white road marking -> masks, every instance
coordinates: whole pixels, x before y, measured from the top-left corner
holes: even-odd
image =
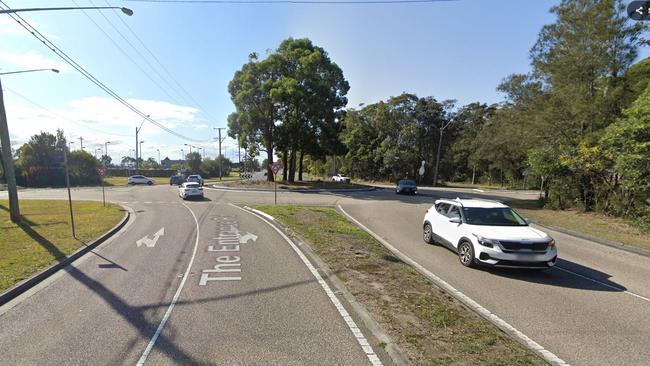
[[[537,343],[517,329],[494,314],[463,293],[458,290],[442,279],[434,274],[430,271],[404,254],[380,236],[372,231],[349,214],[338,204],[339,210],[352,221],[372,236],[403,261],[407,263],[423,274],[446,292],[460,301],[483,317],[487,319],[501,329],[517,338],[527,345],[530,349],[537,353],[548,362],[554,365],[563,366],[568,366],[569,364]]]
[[[486,192],[484,190],[480,189],[471,189],[474,191],[481,192]]]
[[[164,227],[163,227],[156,232],[153,239],[149,239],[148,235],[142,238],[137,241],[136,242],[137,247],[139,247],[144,244],[148,247],[155,247],[156,244],[159,238],[159,237],[164,236]]]
[[[239,241],[240,244],[247,244],[249,240],[253,240],[255,243],[257,239],[259,237],[249,232],[248,231],[246,235],[240,236]]]
[[[192,210],[187,205],[183,204],[190,212],[195,221],[196,233],[196,237],[192,255],[182,279],[176,292],[154,335],[153,336],[138,362],[137,361],[137,366],[141,366],[146,362],[147,358],[161,333],[173,310],[180,296],[181,292],[188,277],[197,252],[200,235],[198,219]]]
[[[359,328],[329,286],[323,279],[316,269],[293,241],[274,225],[265,219],[260,215],[242,208],[229,202],[231,206],[255,216],[273,228],[291,247],[296,253],[316,279],[334,305],[352,333],[372,365],[377,366],[383,365],[381,361]]]
[[[554,266],[553,268],[569,273],[584,279],[601,285],[610,288],[641,299],[650,303],[650,299],[632,292],[623,289],[623,288],[611,285],[591,278],[572,271],[558,266]]]
[[[263,216],[269,220],[273,221],[274,219],[274,217],[264,212],[251,208],[247,206],[243,207],[254,212],[258,214]]]

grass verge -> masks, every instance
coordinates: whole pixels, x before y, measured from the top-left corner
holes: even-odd
[[[437,288],[429,281],[393,255],[372,237],[348,221],[331,208],[314,207],[258,205],[254,207],[276,217],[305,239],[318,256],[328,264],[355,297],[369,312],[413,363],[419,365],[546,365],[544,361],[489,323]]]
[[[10,221],[7,200],[0,200],[0,269],[0,293],[22,280],[64,258],[84,245],[92,241],[112,228],[121,220],[124,214],[120,206],[109,204],[104,208],[101,202],[79,201],[73,201],[76,232],[78,239],[72,238],[68,202],[63,200],[21,200],[20,207],[23,220],[20,224],[15,224]]]
[[[576,210],[556,210],[540,208],[538,204],[529,203],[521,204],[517,202],[507,202],[513,207],[522,215],[531,219],[533,223],[563,228],[631,246],[647,250],[650,250],[650,235],[642,230],[628,223],[623,219],[592,212],[583,212]]]

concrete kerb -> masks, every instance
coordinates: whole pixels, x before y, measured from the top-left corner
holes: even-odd
[[[477,314],[491,323],[525,347],[532,351],[548,364],[558,366],[568,366],[569,364],[554,354],[549,351],[514,327],[503,320],[460,291],[455,288],[398,250],[385,240],[359,222],[351,216],[338,204],[337,211],[344,215],[348,220],[369,234],[382,244],[387,249],[404,262],[411,266],[418,272],[431,281],[440,289],[462,303]]]
[[[289,237],[296,242],[305,255],[318,266],[318,269],[322,271],[327,279],[345,299],[358,317],[377,340],[385,345],[383,348],[396,366],[408,366],[412,365],[408,359],[399,348],[384,331],[381,327],[368,312],[363,305],[356,301],[354,297],[347,289],[344,284],[336,275],[324,261],[317,256],[301,236],[273,217],[261,211],[245,206],[243,208],[270,218],[271,223],[281,230]]]
[[[0,306],[4,305],[29,290],[86,254],[110,238],[127,224],[130,218],[130,211],[127,207],[120,205],[124,210],[125,214],[121,221],[116,225],[91,243],[82,247],[61,261],[47,268],[15,285],[1,294],[0,295]]]

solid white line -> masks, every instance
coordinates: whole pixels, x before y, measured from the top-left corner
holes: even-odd
[[[650,303],[650,299],[629,291],[622,289],[624,288],[614,286],[591,278],[572,271],[567,269],[562,268],[557,266],[552,267],[567,273],[569,273],[584,279],[601,285],[630,295],[646,301]]]
[[[497,316],[469,297],[404,254],[381,237],[365,226],[349,214],[338,204],[338,209],[352,221],[372,236],[402,260],[415,268],[431,280],[439,287],[494,324],[501,329],[513,335],[527,345],[530,349],[534,351],[548,362],[554,365],[568,366],[569,364],[554,354],[547,350],[517,329]]]
[[[369,360],[372,365],[377,366],[381,366],[382,362],[374,351],[359,327],[356,324],[329,286],[323,279],[316,269],[302,252],[291,239],[286,236],[283,232],[274,225],[255,212],[249,211],[231,203],[229,205],[255,216],[273,228],[292,248],[307,267],[325,292],[338,311]]]
[[[137,363],[138,366],[144,365],[148,357],[170,316],[172,311],[176,304],[189,274],[196,255],[200,236],[199,225],[198,220],[193,211],[188,206],[183,203],[183,205],[189,210],[193,217],[196,225],[196,240],[191,258],[183,277],[175,294],[154,335]]]

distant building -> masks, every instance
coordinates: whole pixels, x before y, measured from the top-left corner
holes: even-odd
[[[183,160],[172,160],[167,157],[166,157],[161,161],[161,165],[163,169],[171,169],[172,167],[172,165],[185,163],[185,161]]]

